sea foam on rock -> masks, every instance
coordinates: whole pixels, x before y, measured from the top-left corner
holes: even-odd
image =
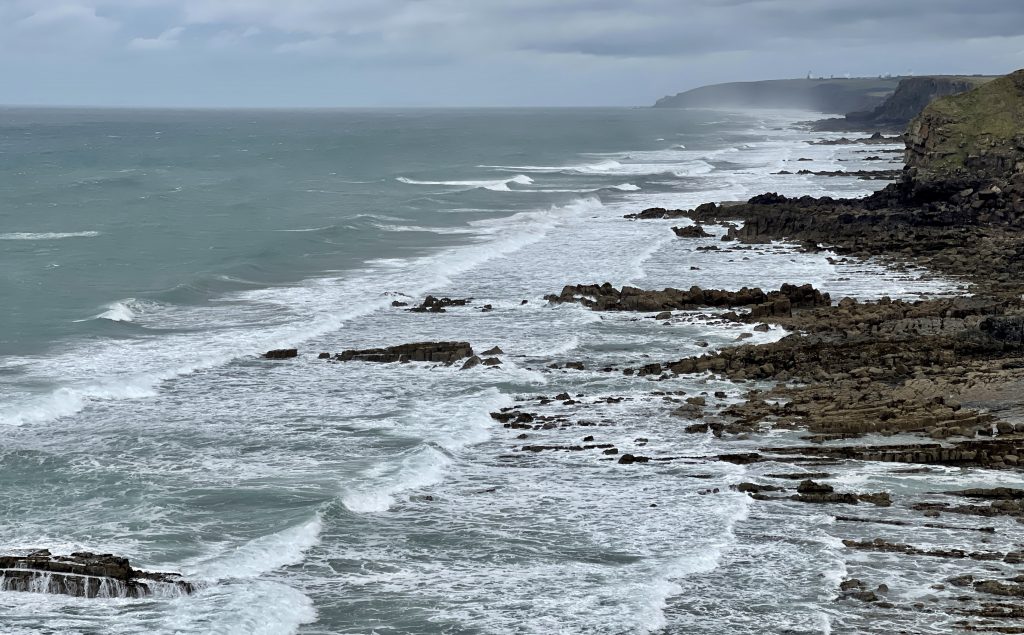
[[[55,556],[45,549],[31,552],[25,555],[12,555],[0,556],[0,591],[16,591],[58,594],[89,598],[140,598],[154,596],[188,595],[194,592],[197,587],[177,573],[155,572],[144,571],[131,567],[128,559],[108,554],[96,554],[88,552],[77,552],[67,556]]]

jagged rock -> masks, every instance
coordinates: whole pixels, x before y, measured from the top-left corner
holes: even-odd
[[[96,554],[88,552],[77,552],[67,556],[54,556],[47,550],[40,550],[21,555],[0,556],[0,591],[19,591],[58,594],[89,598],[139,598],[153,596],[187,595],[195,591],[195,585],[176,573],[151,572],[134,569],[127,559],[109,554]]]
[[[767,492],[784,491],[785,488],[774,486],[753,484],[745,482],[734,486],[737,491],[747,493],[760,493]]]
[[[426,313],[424,312],[441,313],[446,312],[446,307],[459,306],[466,306],[472,299],[453,299],[446,297],[442,298],[438,298],[429,294],[419,306],[408,309],[409,312]]]
[[[974,582],[974,589],[980,592],[1010,597],[1020,597],[1024,598],[1024,584],[1007,584],[1003,582],[991,580]]]
[[[704,416],[704,410],[700,406],[693,404],[684,404],[672,411],[672,416],[674,416],[689,419],[698,419]]]
[[[840,590],[845,592],[846,591],[851,591],[865,588],[864,585],[859,579],[854,578],[843,581],[840,585]]]
[[[695,224],[690,226],[680,227],[673,227],[672,229],[676,236],[682,238],[704,238],[713,237],[713,235],[707,232],[701,224]]]
[[[378,349],[346,350],[335,357],[340,361],[360,361],[386,363],[399,362],[434,362],[450,364],[458,360],[474,356],[471,344],[464,342],[423,342],[419,343],[406,344]]]
[[[482,362],[481,358],[475,355],[473,356],[466,360],[466,361],[461,368],[461,370],[467,370],[475,367],[481,364]]]
[[[480,354],[490,356],[500,355],[504,353],[501,348],[496,346]]]
[[[645,290],[632,287],[614,288],[609,282],[602,285],[571,285],[564,287],[559,295],[549,295],[544,298],[553,303],[579,303],[597,311],[624,311],[657,312],[677,310],[690,310],[700,307],[724,307],[755,306],[753,315],[789,315],[792,309],[810,308],[830,305],[830,297],[808,285],[800,286],[785,284],[777,291],[765,292],[758,288],[744,288],[736,292],[702,288],[694,286],[687,290],[668,288],[658,291]]]

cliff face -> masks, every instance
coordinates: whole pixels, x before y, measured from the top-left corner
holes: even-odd
[[[909,178],[917,184],[942,180],[1007,178],[1024,171],[1024,69],[1008,75],[994,80],[972,91],[940,99],[932,103],[910,124],[906,137],[906,161]]]
[[[847,113],[846,120],[851,123],[863,124],[869,127],[904,127],[926,107],[938,98],[968,92],[991,78],[948,77],[936,76],[934,77],[915,77],[901,80],[893,95],[873,110]]]

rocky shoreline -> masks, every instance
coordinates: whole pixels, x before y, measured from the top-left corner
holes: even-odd
[[[768,192],[739,204],[708,203],[686,210],[651,208],[626,217],[638,223],[687,218],[692,224],[663,227],[678,239],[706,241],[699,249],[744,249],[778,240],[812,252],[827,249],[850,259],[881,259],[896,267],[920,267],[968,284],[962,295],[913,301],[884,298],[867,302],[835,297],[799,280],[776,289],[643,289],[602,284],[570,284],[544,298],[552,305],[574,303],[599,313],[634,313],[661,323],[711,309],[715,319],[759,332],[784,330],[788,335],[769,343],[744,343],[753,334],[745,330],[734,344],[696,356],[662,359],[634,356],[626,367],[593,369],[631,378],[661,410],[659,417],[684,439],[710,439],[715,452],[665,455],[643,437],[611,442],[601,434],[611,424],[606,409],[633,397],[561,393],[518,398],[517,404],[489,413],[495,425],[507,431],[508,452],[498,458],[513,465],[540,455],[579,453],[623,470],[643,470],[666,464],[696,466],[718,463],[744,467],[744,480],[731,486],[758,507],[791,505],[819,509],[845,533],[840,544],[851,561],[865,554],[884,554],[893,570],[920,559],[953,563],[959,569],[925,569],[932,594],[913,602],[897,599],[893,582],[846,575],[834,588],[837,607],[870,606],[872,610],[950,615],[961,631],[1024,633],[1024,489],[997,485],[911,492],[849,486],[835,478],[837,473],[886,464],[894,475],[913,475],[954,468],[965,474],[1019,474],[1024,464],[1024,204],[1024,165],[1011,153],[992,151],[969,161],[978,170],[934,173],[929,158],[944,154],[942,143],[930,138],[932,125],[916,123],[907,139],[909,168],[892,184],[865,199],[791,198]],[[40,552],[0,557],[0,589],[56,593],[88,598],[191,594],[197,587],[176,574],[134,570],[124,558],[86,553],[58,556]],[[501,369],[503,350],[497,346],[478,354],[470,342],[441,340],[314,354],[322,363],[431,364],[474,372]],[[889,527],[950,530],[973,536],[970,549],[887,539],[881,531]],[[491,305],[471,309],[469,299],[427,296],[419,306],[395,300],[393,309],[416,314],[443,314],[449,309],[491,312]],[[672,388],[671,380],[685,376],[739,387],[742,399],[715,389],[688,393]],[[303,355],[291,348],[264,352],[267,363],[291,363]],[[548,365],[543,372],[585,372],[584,362],[565,360]],[[572,440],[535,439],[546,430],[572,435]],[[700,496],[731,495],[727,486],[700,489]],[[875,137],[848,143],[892,143]],[[998,549],[987,541],[992,535],[1002,539]]]
[[[660,322],[712,308],[716,320],[789,333],[772,343],[742,343],[683,359],[637,359],[634,367],[598,369],[652,383],[686,376],[733,383],[747,390],[738,402],[722,391],[650,390],[650,397],[666,401],[665,422],[681,423],[680,433],[742,444],[736,451],[690,456],[664,455],[641,437],[615,444],[601,438],[600,427],[611,425],[600,411],[629,397],[562,393],[529,398],[490,414],[514,439],[509,453],[499,458],[515,463],[548,453],[583,453],[632,471],[667,464],[699,465],[717,461],[746,467],[753,478],[732,486],[759,506],[806,505],[824,508],[845,535],[839,542],[851,563],[864,554],[883,554],[890,569],[917,568],[920,559],[951,563],[926,574],[931,594],[915,602],[900,601],[892,583],[846,576],[834,589],[838,606],[870,606],[872,611],[942,614],[961,631],[1024,633],[1024,570],[1024,489],[997,486],[911,493],[843,488],[832,480],[837,472],[856,472],[863,466],[887,464],[893,477],[957,468],[964,474],[1019,473],[1024,462],[1024,313],[1024,166],[1012,153],[1024,150],[1024,136],[1009,153],[991,145],[964,170],[935,174],[930,161],[947,155],[933,125],[917,121],[907,138],[908,170],[859,175],[899,180],[865,199],[789,198],[769,192],[739,204],[708,203],[689,210],[648,209],[626,217],[637,222],[687,218],[694,224],[664,227],[679,239],[705,241],[701,248],[737,250],[779,241],[813,252],[828,248],[846,259],[880,259],[897,268],[920,268],[966,283],[963,295],[913,301],[884,298],[868,302],[832,297],[808,284],[785,284],[779,290],[645,289],[598,284],[570,284],[544,298],[551,304],[576,303],[598,312],[633,312]],[[320,356],[333,361],[464,363],[463,368],[501,364],[497,357],[482,362],[468,343],[430,342]],[[887,527],[948,531],[973,537],[971,549],[896,541],[883,537]],[[466,303],[429,297],[416,311],[437,312]],[[893,139],[877,135],[863,139],[830,140],[829,145],[891,143]],[[571,434],[580,431],[571,442],[539,442],[533,437],[548,432]],[[583,362],[549,364],[545,372],[585,371]],[[991,549],[988,536],[998,536],[1003,547]],[[711,486],[698,493],[713,496],[723,492]]]
[[[734,487],[764,505],[791,501],[837,508],[833,519],[842,525],[920,527],[986,535],[1003,533],[1011,548],[994,552],[978,537],[976,549],[944,548],[893,542],[880,537],[841,540],[847,552],[885,554],[891,567],[909,566],[919,558],[990,564],[986,578],[965,565],[962,573],[932,578],[928,600],[903,606],[889,599],[890,587],[851,578],[840,581],[835,600],[871,604],[875,610],[927,612],[949,615],[958,630],[1024,634],[1024,569],[1024,488],[986,487],[898,496],[889,492],[840,491],[827,481],[833,471],[870,463],[908,465],[893,473],[927,474],[930,469],[991,470],[1021,473],[1024,454],[1024,306],[1024,133],[999,145],[989,138],[977,157],[968,151],[963,169],[936,173],[933,163],[946,161],[948,144],[931,111],[926,111],[907,134],[907,168],[896,182],[866,199],[790,198],[771,193],[726,206],[709,203],[690,210],[649,209],[626,217],[638,221],[687,218],[695,224],[670,228],[680,239],[712,239],[706,228],[715,224],[726,231],[720,240],[739,246],[781,241],[815,252],[827,248],[847,258],[880,259],[898,267],[921,267],[968,284],[963,295],[915,301],[883,299],[870,302],[832,298],[808,286],[785,285],[778,292],[617,288],[607,284],[571,285],[545,298],[552,303],[576,302],[595,311],[635,311],[666,321],[676,312],[712,307],[735,309],[717,317],[735,322],[786,329],[790,334],[771,344],[739,344],[697,357],[645,362],[621,372],[650,381],[689,375],[720,378],[753,386],[739,403],[727,403],[725,392],[692,396],[654,391],[672,404],[671,415],[691,422],[685,432],[758,443],[758,450],[689,458],[640,454],[648,440],[637,438],[629,449],[602,443],[593,434],[572,445],[523,444],[510,458],[543,451],[598,452],[629,469],[666,462],[724,461],[745,466],[791,464],[798,472],[770,475]],[[528,442],[531,431],[584,425],[567,416],[542,412],[547,403],[582,404],[586,398],[564,394],[514,406],[491,416]],[[945,516],[998,520],[1000,525],[967,526],[934,521]],[[1024,72],[993,84],[1014,83],[1024,105]],[[799,433],[801,443],[772,441],[778,431]],[[867,505],[880,511],[870,517],[852,516],[846,510]],[[898,517],[885,518],[889,509],[898,509]],[[790,479],[802,480],[794,490]]]

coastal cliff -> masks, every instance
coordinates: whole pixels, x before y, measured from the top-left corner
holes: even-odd
[[[910,123],[906,138],[907,147],[905,157],[909,178],[917,183],[929,183],[943,180],[1011,178],[1024,172],[1024,69],[992,81],[972,91],[935,101]]]
[[[860,111],[847,113],[845,120],[846,128],[877,129],[903,129],[930,104],[940,98],[967,92],[993,79],[985,77],[929,76],[908,78],[901,80],[895,92],[881,104],[870,111]]]

